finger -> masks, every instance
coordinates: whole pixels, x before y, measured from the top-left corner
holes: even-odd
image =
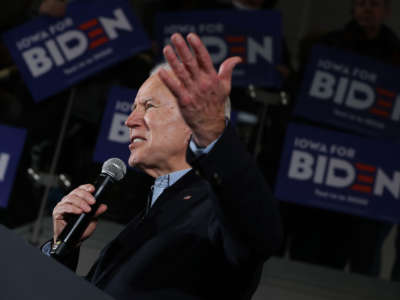
[[[91,184],[85,184],[80,186],[79,185],[78,189],[83,189],[90,193],[93,193],[95,189],[95,187]]]
[[[109,207],[105,204],[101,204],[97,210],[94,216],[94,218],[96,218],[105,212],[108,208]]]
[[[65,197],[65,200],[64,199],[61,201],[66,201],[68,200],[70,196],[74,196],[82,199],[83,200],[84,200],[91,205],[95,203],[96,200],[95,199],[93,195],[94,194],[92,194],[86,190],[79,188],[78,188],[74,190],[69,194]]]
[[[203,69],[206,72],[210,74],[216,72],[211,58],[207,49],[201,40],[196,34],[192,33],[191,33],[187,35],[187,39],[193,50],[195,54],[199,67]]]
[[[186,67],[190,74],[195,78],[198,74],[198,64],[196,60],[193,56],[190,50],[181,34],[177,33],[176,33],[172,35],[171,40],[181,60]]]
[[[65,203],[68,204],[76,206],[80,208],[85,212],[90,212],[91,210],[91,208],[87,200],[84,199],[76,195],[72,194],[73,195],[70,195],[64,199],[62,201],[60,205],[65,204]]]
[[[179,61],[174,52],[171,46],[167,45],[163,50],[164,55],[176,77],[183,83],[185,87],[190,88],[192,82],[191,77],[191,76],[183,64]]]
[[[98,221],[97,219],[93,219],[89,224],[83,234],[81,238],[81,241],[85,240],[93,233],[96,228]]]
[[[241,57],[235,56],[236,57],[231,57],[225,60],[221,65],[219,69],[218,76],[222,81],[226,83],[230,83],[231,81],[233,70],[233,69],[238,63],[242,62],[242,61]]]
[[[60,220],[60,219],[63,220],[65,215],[68,214],[73,214],[78,215],[83,213],[83,212],[82,208],[79,207],[71,204],[69,203],[64,203],[60,205],[57,205],[53,212],[53,214],[54,218]]]
[[[158,73],[159,77],[171,92],[177,99],[178,103],[178,105],[183,106],[185,106],[191,102],[189,97],[185,91],[182,85],[174,76],[170,76],[170,75],[171,74],[164,69],[160,69]]]

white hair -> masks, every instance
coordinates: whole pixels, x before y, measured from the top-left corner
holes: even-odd
[[[168,62],[161,62],[153,67],[150,71],[150,76],[151,76],[157,73],[160,69],[164,69],[168,71],[172,71],[171,67]],[[225,104],[225,118],[228,120],[230,120],[231,112],[231,101],[229,95],[226,99]]]

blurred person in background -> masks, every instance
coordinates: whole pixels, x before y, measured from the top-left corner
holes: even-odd
[[[380,258],[383,241],[393,225],[388,223],[342,213],[307,207],[292,205],[290,216],[292,233],[290,253],[292,259],[328,266],[343,270],[348,263],[350,271],[372,276],[378,276],[380,269]],[[351,20],[341,29],[326,33],[310,34],[301,41],[299,54],[300,66],[300,78],[304,73],[313,44],[320,44],[349,51],[359,55],[367,56],[393,66],[400,66],[400,40],[393,30],[384,24],[391,12],[391,0],[352,0],[351,5]],[[335,130],[341,130],[335,127],[325,126]]]

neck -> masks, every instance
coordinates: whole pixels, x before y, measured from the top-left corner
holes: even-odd
[[[154,178],[157,178],[161,176],[169,174],[174,172],[191,168],[191,166],[185,161],[182,162],[178,164],[174,164],[173,166],[168,166],[161,168],[143,168],[143,171],[149,175]]]

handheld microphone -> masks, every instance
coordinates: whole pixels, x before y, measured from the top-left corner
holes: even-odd
[[[55,258],[60,258],[68,254],[75,246],[79,241],[83,233],[89,224],[102,201],[106,190],[113,182],[121,180],[126,175],[126,166],[124,162],[117,158],[111,158],[106,161],[103,164],[101,173],[94,184],[95,188],[93,195],[96,201],[91,207],[91,211],[88,213],[83,213],[80,215],[72,216],[65,228],[62,231],[53,245],[49,255]]]

